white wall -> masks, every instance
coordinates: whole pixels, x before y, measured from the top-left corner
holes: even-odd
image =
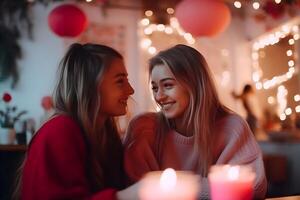
[[[230,24],[226,31],[214,37],[210,38],[198,38],[196,48],[203,54],[207,61],[213,73],[216,84],[221,101],[227,106],[242,115],[246,115],[240,101],[237,101],[232,98],[231,91],[240,91],[245,84],[251,82],[251,75],[250,44],[245,35],[243,26],[244,22],[241,18],[233,17]],[[227,55],[221,52],[225,50]]]

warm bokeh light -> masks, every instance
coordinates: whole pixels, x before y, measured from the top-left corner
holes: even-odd
[[[148,18],[149,17],[153,15],[153,11],[149,10],[147,10],[146,12],[145,10],[145,14]]]
[[[175,12],[173,8],[167,8],[167,13],[171,15],[171,14],[175,14],[173,13]]]
[[[141,24],[144,26],[150,25],[149,24],[150,22],[148,18],[144,18],[141,20]]]
[[[269,96],[267,100],[269,104],[273,105],[274,103],[275,105],[275,98],[273,96]]]
[[[235,0],[234,5],[236,8],[241,8],[242,6],[241,2],[240,1],[236,1]]]
[[[255,10],[256,8],[256,10],[260,8],[260,4],[258,2],[254,2],[252,5]]]
[[[152,46],[148,48],[148,52],[152,55],[156,53],[157,51],[158,50],[154,47]]]
[[[285,111],[286,116],[287,115],[291,115],[292,113],[292,109],[291,108],[287,108]]]
[[[297,107],[296,105],[295,111],[298,113],[300,113],[300,105],[298,105]]]
[[[286,52],[287,56],[292,56],[293,54],[292,50],[289,50]]]
[[[160,178],[160,183],[159,181],[160,187],[164,190],[169,191],[176,186],[177,180],[177,176],[175,170],[171,168],[168,168],[164,170]]]
[[[227,175],[229,180],[237,180],[239,176],[239,169],[240,171],[239,166],[233,166],[229,168],[228,173]]]
[[[300,95],[298,94],[297,93],[294,97],[294,101],[296,102],[300,101]]]

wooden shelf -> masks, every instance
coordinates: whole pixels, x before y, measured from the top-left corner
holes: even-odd
[[[27,150],[27,145],[0,145],[0,151],[15,152],[19,151],[24,152]]]

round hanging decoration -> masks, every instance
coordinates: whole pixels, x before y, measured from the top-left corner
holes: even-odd
[[[43,97],[42,97],[41,101],[41,105],[43,109],[47,111],[53,108],[53,101],[51,96],[45,96]]]
[[[222,32],[226,29],[230,22],[231,18],[230,10],[225,3],[219,0],[183,0],[176,6],[175,11],[175,15],[179,22],[181,26],[185,31],[190,33],[194,36],[214,36]]]
[[[50,28],[53,32],[59,36],[64,37],[75,37],[81,34],[87,26],[88,22],[87,18],[83,11],[76,6],[72,4],[64,4],[58,6],[51,11],[48,17],[48,23]]]

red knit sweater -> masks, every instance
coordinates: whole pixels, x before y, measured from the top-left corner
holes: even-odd
[[[81,130],[74,120],[67,116],[60,115],[48,121],[40,128],[29,147],[23,171],[21,191],[21,199],[27,200],[66,199],[87,199],[116,200],[116,190],[111,188],[106,189],[97,193],[92,193],[86,173],[86,162],[87,152],[84,140],[82,136]]]

